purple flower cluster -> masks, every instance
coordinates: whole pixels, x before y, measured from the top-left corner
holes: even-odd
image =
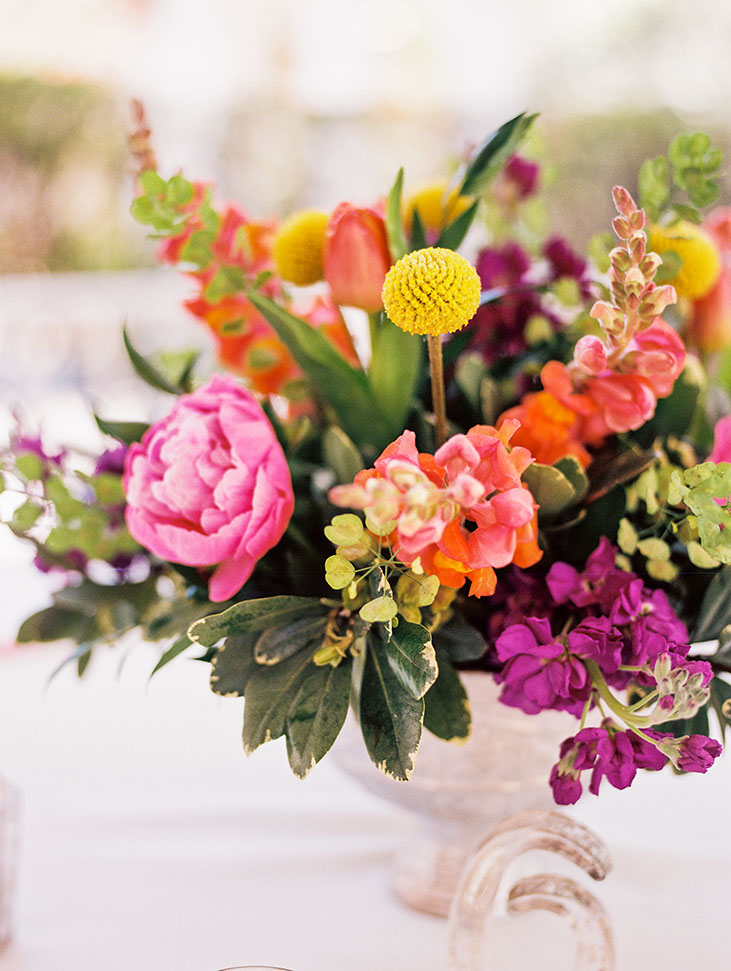
[[[706,661],[688,659],[688,634],[663,591],[648,589],[640,578],[615,566],[616,550],[604,537],[581,573],[567,563],[554,563],[545,579],[547,594],[534,600],[530,583],[521,589],[516,580],[502,616],[506,622],[494,645],[502,668],[494,677],[502,687],[500,701],[532,715],[547,709],[566,711],[580,717],[602,700],[627,723],[627,731],[607,719],[600,728],[584,728],[563,743],[560,758],[550,777],[557,803],[574,803],[581,793],[580,772],[591,770],[590,791],[596,793],[603,776],[618,789],[630,785],[638,768],[659,769],[670,759],[677,767],[689,771],[706,771],[720,752],[720,744],[701,735],[676,739],[651,730],[652,725],[693,715],[706,698],[713,670]],[[649,699],[639,710],[625,707],[609,688],[623,690],[632,683]]]
[[[592,294],[592,286],[587,273],[587,263],[572,251],[568,243],[559,237],[553,237],[546,242],[543,250],[544,264],[537,266],[527,252],[518,244],[512,241],[485,248],[477,255],[476,268],[484,290],[503,288],[509,291],[498,300],[484,305],[478,311],[471,324],[470,349],[479,352],[488,363],[507,357],[517,357],[527,349],[526,328],[530,319],[543,318],[554,331],[562,327],[561,318],[536,289],[537,285],[555,282],[558,278],[567,277],[573,279],[581,296],[588,299]]]
[[[664,767],[668,759],[657,747],[631,731],[622,731],[610,721],[600,727],[582,729],[575,736],[565,739],[560,748],[560,760],[553,768],[549,779],[555,801],[561,805],[574,804],[582,794],[581,772],[592,771],[588,790],[597,796],[603,777],[616,789],[626,789],[633,781],[639,768],[658,770]],[[651,733],[650,738],[663,738],[659,733]]]

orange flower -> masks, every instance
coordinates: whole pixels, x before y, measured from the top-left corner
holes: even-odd
[[[324,256],[324,274],[336,304],[357,307],[371,313],[379,311],[383,306],[381,294],[386,274],[391,266],[391,259],[384,220],[376,208],[357,208],[345,202],[337,206],[330,218],[326,233]]]
[[[578,415],[548,391],[541,391],[527,394],[521,403],[503,413],[500,420],[516,419],[520,422],[520,426],[513,436],[512,443],[527,448],[539,463],[550,465],[566,455],[574,455],[585,469],[592,459],[578,437],[581,423]]]

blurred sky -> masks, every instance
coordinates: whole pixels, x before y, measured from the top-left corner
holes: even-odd
[[[3,29],[0,35],[0,69],[104,80],[148,102],[159,136],[174,143],[180,165],[203,164],[218,135],[217,122],[236,103],[252,101],[277,102],[304,113],[339,115],[381,109],[414,114],[443,108],[474,122],[476,135],[525,108],[555,116],[601,110],[615,104],[665,105],[688,117],[699,113],[729,122],[731,4],[718,0],[512,0],[508,3],[490,0],[206,0],[20,0],[3,0]]]

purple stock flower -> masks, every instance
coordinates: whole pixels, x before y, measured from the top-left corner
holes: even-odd
[[[701,735],[692,735],[680,739],[679,753],[676,762],[678,768],[687,772],[705,773],[713,764],[715,759],[719,757],[722,751],[722,746],[717,740]]]
[[[503,204],[509,207],[532,196],[537,191],[540,169],[538,163],[514,153],[507,161],[495,185],[496,195]]]
[[[555,563],[548,572],[546,580],[554,600],[558,603],[570,602],[579,607],[596,606],[604,612],[608,612],[621,592],[634,578],[634,574],[628,573],[618,568],[615,564],[616,550],[606,537],[602,537],[597,547],[587,559],[584,571],[580,574],[574,567],[562,562]]]
[[[612,606],[609,615],[614,626],[627,629],[629,636],[628,648],[624,657],[624,664],[639,665],[653,662],[658,655],[668,650],[669,646],[688,645],[688,630],[675,614],[665,593],[660,590],[647,590],[641,579],[629,574],[630,582],[620,592]]]
[[[567,241],[561,237],[553,236],[545,243],[543,252],[549,264],[551,282],[567,277],[575,280],[578,285],[581,296],[587,299],[593,295],[593,288],[587,273],[587,261],[574,252]]]
[[[606,673],[612,673],[616,671],[622,662],[623,641],[619,632],[606,617],[588,617],[581,621],[567,636],[568,646],[571,653],[585,659],[593,660]]]
[[[101,453],[96,463],[94,471],[94,475],[109,474],[114,474],[123,475],[125,458],[128,448],[126,444],[120,444]]]
[[[550,781],[555,801],[562,805],[575,804],[583,790],[579,777],[581,772],[591,770],[589,790],[597,796],[603,777],[616,789],[627,788],[634,780],[638,768],[658,771],[666,764],[667,758],[655,745],[646,741],[631,731],[618,731],[611,727],[604,726],[599,728],[585,728],[563,742],[560,751],[560,760],[552,769]],[[647,733],[651,737],[663,737],[656,733]]]
[[[505,663],[502,671],[495,676],[496,683],[504,685],[499,699],[508,706],[519,708],[529,715],[548,709],[564,710],[579,715],[590,693],[591,682],[583,662],[567,651],[566,644],[552,635],[549,621],[544,618],[527,618],[525,623],[511,625],[497,639],[496,644],[498,659]]]

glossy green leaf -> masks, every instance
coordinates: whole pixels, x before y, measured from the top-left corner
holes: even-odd
[[[536,462],[529,466],[523,474],[523,480],[530,490],[539,506],[539,521],[553,519],[578,501],[578,494],[573,484],[561,470],[555,466],[544,465]]]
[[[327,665],[319,668],[313,664],[303,680],[286,718],[285,731],[289,764],[295,775],[303,779],[331,748],[343,725],[348,712],[352,663],[347,660],[334,667]]]
[[[229,637],[215,653],[211,661],[210,686],[214,693],[227,697],[243,697],[250,674],[259,668],[254,658],[254,646],[258,635],[254,633]]]
[[[471,714],[469,701],[461,680],[445,651],[441,651],[436,655],[439,671],[438,677],[425,696],[424,727],[438,737],[449,742],[464,740],[469,737],[471,726]]]
[[[398,780],[406,781],[412,773],[421,738],[424,709],[424,699],[417,699],[403,687],[388,663],[385,645],[372,635],[368,642],[360,694],[360,723],[367,750],[374,764],[384,773]]]
[[[480,659],[485,653],[488,645],[483,635],[459,614],[455,614],[446,624],[440,626],[432,634],[432,640],[436,650],[440,653],[445,652],[454,663],[462,663]]]
[[[95,619],[84,614],[71,610],[67,610],[54,605],[37,612],[28,617],[21,625],[15,638],[18,643],[50,642],[66,639],[73,639],[79,641],[86,641],[96,634]]]
[[[717,638],[721,632],[731,621],[731,566],[724,566],[712,579],[703,598],[698,615],[696,627],[692,632],[692,640],[697,641],[703,641]]]
[[[148,385],[171,394],[177,395],[181,393],[181,389],[174,384],[136,349],[131,340],[125,326],[122,333],[125,348],[132,366],[136,372]]]
[[[188,636],[194,641],[206,647],[212,647],[222,638],[239,634],[256,633],[268,628],[288,623],[297,618],[306,615],[322,615],[326,610],[317,598],[290,596],[276,596],[239,602],[219,613],[210,615],[193,623],[188,631]]]
[[[575,496],[574,502],[580,501],[586,496],[589,486],[589,480],[581,464],[575,456],[567,455],[556,461],[553,465],[568,479],[574,490]]]
[[[479,200],[476,200],[470,207],[463,212],[448,226],[442,230],[435,245],[453,250],[457,250],[464,240],[476,216],[479,205]]]
[[[424,364],[424,341],[420,336],[407,333],[392,323],[383,313],[371,328],[371,347],[372,353],[369,371],[371,388],[378,407],[395,438],[402,432],[416,395]]]
[[[394,263],[409,251],[409,247],[404,230],[402,214],[402,198],[404,171],[402,167],[399,171],[387,198],[385,220],[389,249]]]
[[[299,651],[309,647],[320,647],[327,627],[327,615],[311,617],[306,615],[290,622],[267,629],[259,635],[254,648],[254,656],[257,663],[264,665],[273,665],[281,662]]]
[[[422,698],[434,683],[438,674],[438,669],[430,632],[421,625],[408,622],[400,618],[398,625],[393,628],[391,638],[386,647],[385,656],[392,670],[404,688],[417,699]]]
[[[427,247],[428,243],[426,234],[418,209],[414,207],[412,218],[411,231],[411,250],[419,250]]]
[[[154,667],[149,677],[151,677],[191,646],[191,641],[184,633],[163,653]]]
[[[339,484],[351,483],[358,472],[362,471],[365,463],[358,449],[352,441],[339,426],[331,425],[324,430],[322,437],[322,444],[324,460],[328,467],[332,469]]]
[[[482,192],[500,170],[509,157],[516,152],[531,126],[537,115],[533,114],[521,113],[498,128],[474,151],[463,168],[459,172],[455,183],[460,195],[476,195]]]
[[[326,670],[313,664],[313,651],[301,651],[271,667],[256,666],[250,669],[245,688],[243,739],[244,749],[248,755],[261,745],[284,735],[288,716],[296,702],[299,693],[310,677],[318,677],[314,672]]]
[[[338,352],[327,338],[317,330],[260,294],[250,293],[249,299],[268,321],[317,390],[330,405],[337,416],[345,432],[358,447],[369,445],[378,451],[392,440],[392,426],[380,409],[368,379],[363,371],[353,368]]]
[[[95,414],[94,418],[97,425],[102,432],[125,444],[129,444],[140,441],[149,427],[149,423],[136,422],[108,421]]]

